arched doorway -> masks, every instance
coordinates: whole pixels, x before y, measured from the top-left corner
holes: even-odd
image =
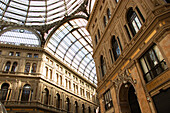
[[[86,105],[82,104],[82,113],[85,113],[85,106]]]
[[[9,88],[9,84],[7,83],[3,83],[1,87],[0,94],[0,101],[4,102],[6,100]]]
[[[134,88],[130,83],[125,83],[127,84],[123,84],[120,89],[119,95],[120,107],[122,113],[141,113],[141,112],[137,98],[135,89]]]
[[[68,97],[66,100],[66,105],[67,103],[66,108],[67,106],[66,110],[67,108],[67,113],[71,112],[70,111],[70,99]]]
[[[59,108],[60,108],[60,94],[58,92],[57,94],[56,107]]]
[[[75,113],[78,113],[78,103],[79,102],[75,101]]]

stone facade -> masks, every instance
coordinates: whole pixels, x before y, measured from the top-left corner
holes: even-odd
[[[168,0],[96,0],[93,10],[88,22],[87,29],[90,33],[93,43],[93,57],[95,61],[98,81],[98,85],[97,90],[100,106],[101,113],[158,113],[156,112],[164,113],[168,113],[170,109],[168,108],[168,104],[170,81],[170,73],[169,69],[170,63],[170,29],[169,31],[170,25],[169,21],[170,19],[170,5]],[[107,95],[107,92],[110,92],[111,97]]]
[[[91,83],[69,67],[61,62],[56,57],[45,50],[41,47],[27,47],[24,45],[19,46],[17,45],[5,44],[1,43],[0,46],[0,86],[1,88],[0,93],[0,97],[1,101],[5,106],[8,113],[67,113],[87,113],[87,112],[91,113],[95,112],[97,107],[96,100],[96,86]]]

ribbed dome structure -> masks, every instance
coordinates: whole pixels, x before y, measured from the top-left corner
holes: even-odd
[[[43,47],[49,51],[62,61],[67,64],[87,79],[91,81],[92,83],[97,84],[97,79],[96,75],[95,64],[92,57],[93,52],[92,51],[92,46],[91,39],[89,34],[85,28],[91,11],[95,0],[0,0],[0,42],[5,43],[17,45],[22,45],[38,47],[40,46]]]

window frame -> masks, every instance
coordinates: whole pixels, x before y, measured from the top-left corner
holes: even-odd
[[[103,94],[104,98],[105,109],[106,111],[113,107],[113,103],[111,95],[110,89],[109,89]]]
[[[150,82],[151,81],[156,77],[158,76],[166,70],[168,69],[168,67],[164,58],[163,59],[163,56],[157,45],[154,45],[150,47],[139,59],[139,63],[142,70],[144,79],[146,83]],[[155,60],[152,60],[155,62],[151,62],[151,56],[150,57],[149,54],[150,51],[150,54],[151,55],[152,55],[152,58],[155,58]],[[162,57],[162,58],[161,62],[159,58],[158,59],[158,54],[159,52],[159,57]],[[157,53],[156,51],[157,48]],[[152,52],[152,54],[151,53]]]

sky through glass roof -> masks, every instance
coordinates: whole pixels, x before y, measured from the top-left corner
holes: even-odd
[[[97,84],[96,70],[94,61],[92,57],[93,52],[92,47],[91,38],[89,34],[86,29],[87,20],[93,7],[95,0],[0,0],[0,27],[4,25],[10,26],[21,27],[17,29],[10,30],[4,33],[0,33],[1,42],[9,42],[16,45],[20,45],[22,44],[26,45],[41,46],[42,42],[47,42],[47,49],[60,59],[71,67],[91,82]],[[82,15],[84,19],[78,19],[74,18],[69,20],[69,17],[77,16],[78,15]],[[31,32],[32,30],[36,31],[40,36],[35,35],[35,33]],[[29,27],[27,31],[22,27]],[[51,31],[54,34],[49,35]],[[30,32],[29,28],[33,28]],[[62,21],[68,20],[66,22],[62,22]],[[2,28],[0,32],[4,30]],[[40,40],[39,37],[43,37]],[[85,10],[82,8],[85,7]],[[62,23],[63,25],[59,24]]]

